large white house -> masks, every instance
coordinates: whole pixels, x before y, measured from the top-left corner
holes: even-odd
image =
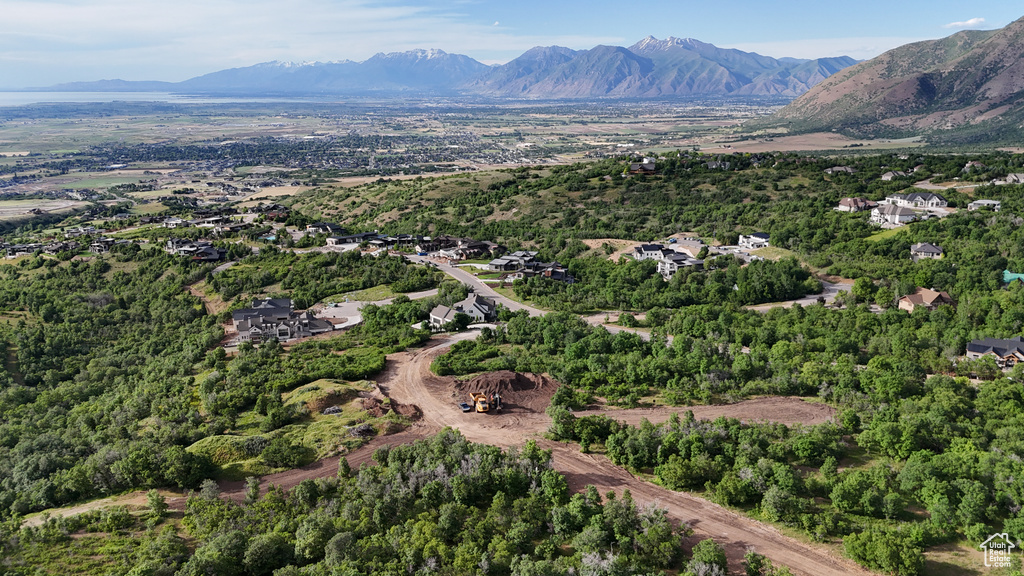
[[[758,232],[750,235],[740,235],[739,240],[739,246],[748,249],[756,249],[768,247],[770,244],[770,237],[768,233]]]
[[[891,204],[883,204],[871,210],[871,222],[882,225],[887,224],[898,226],[911,222],[917,218],[917,214],[911,209]]]
[[[927,192],[914,192],[909,194],[896,194],[888,196],[882,203],[909,208],[916,208],[920,209],[927,208],[943,208],[948,206],[947,200],[940,195]]]

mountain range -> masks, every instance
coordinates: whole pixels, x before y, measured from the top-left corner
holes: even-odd
[[[296,63],[271,62],[219,71],[176,83],[111,80],[69,83],[46,88],[58,91],[151,91],[235,95],[275,94],[285,95],[401,94],[470,95],[506,98],[555,99],[610,98],[646,98],[684,96],[797,96],[839,71],[857,62],[848,57],[808,60],[789,58],[777,59],[733,49],[724,49],[693,39],[669,38],[663,41],[649,36],[631,47],[598,46],[589,50],[574,50],[556,46],[535,48],[501,66],[488,66],[469,57],[437,50],[417,50],[376,55],[363,62]]]
[[[873,59],[845,69],[823,81],[770,118],[759,123],[801,132],[830,130],[867,135],[903,136],[930,133],[948,141],[976,142],[1019,137],[1020,128],[1024,121],[1024,21],[1024,17],[997,31],[962,31],[942,39],[908,44],[889,51]]]

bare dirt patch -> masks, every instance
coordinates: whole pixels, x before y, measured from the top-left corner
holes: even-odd
[[[633,241],[618,239],[612,239],[588,239],[582,240],[589,248],[594,250],[601,249],[606,244],[614,248],[614,252],[608,256],[608,260],[616,261],[621,257],[631,254],[636,246],[640,245],[641,243]]]
[[[802,399],[793,397],[765,397],[740,402],[736,404],[682,407],[662,407],[627,409],[619,409],[611,408],[576,412],[579,417],[590,415],[605,415],[616,420],[632,425],[638,425],[644,419],[654,423],[666,422],[674,414],[682,418],[687,411],[692,411],[697,419],[712,420],[722,417],[738,419],[744,423],[759,422],[770,422],[791,425],[797,424],[812,425],[824,423],[833,420],[837,410],[824,404],[808,402]]]

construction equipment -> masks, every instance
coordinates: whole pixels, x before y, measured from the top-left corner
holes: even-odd
[[[471,393],[471,397],[476,408],[476,412],[480,413],[484,413],[489,411],[490,407],[487,398],[486,394],[480,393]]]
[[[498,393],[492,394],[492,404],[495,408],[497,412],[501,412],[502,408],[502,401],[501,397]]]

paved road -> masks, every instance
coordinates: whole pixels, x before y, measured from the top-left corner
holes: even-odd
[[[546,312],[508,298],[498,293],[471,273],[461,268],[442,264],[437,266],[437,268],[454,278],[473,288],[476,293],[491,299],[512,311],[525,310],[532,316],[543,316]],[[419,264],[433,264],[426,257],[407,255],[406,259]]]
[[[349,299],[349,302],[339,302],[334,306],[325,308],[316,313],[317,318],[332,319],[345,318],[345,323],[334,326],[336,330],[347,328],[357,325],[362,322],[362,317],[360,311],[363,307],[369,304],[384,306],[392,303],[395,298],[390,298],[378,301],[370,302]],[[420,299],[436,295],[438,291],[437,289],[431,289],[426,291],[403,294],[412,300]]]
[[[853,281],[847,281],[836,283],[821,281],[824,289],[821,294],[814,294],[795,300],[769,303],[758,305],[748,306],[745,308],[761,312],[766,312],[774,308],[788,308],[798,304],[805,306],[816,304],[820,298],[824,298],[826,304],[832,304],[840,291],[850,291],[853,285]]]

